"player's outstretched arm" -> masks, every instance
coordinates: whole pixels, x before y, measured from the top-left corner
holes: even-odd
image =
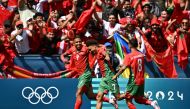
[[[128,66],[122,65],[118,72],[117,71],[116,75],[113,76],[112,79],[113,80],[117,78],[127,67]]]

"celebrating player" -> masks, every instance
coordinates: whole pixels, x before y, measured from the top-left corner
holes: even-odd
[[[160,109],[156,101],[151,101],[145,98],[144,95],[144,71],[145,73],[144,64],[144,58],[145,58],[143,54],[137,50],[138,44],[137,40],[134,38],[129,41],[129,46],[131,50],[131,53],[126,55],[124,61],[124,62],[121,68],[118,72],[112,79],[115,80],[128,66],[131,70],[129,80],[127,86],[126,98],[126,102],[129,108],[130,109],[136,109],[135,105],[132,102],[133,97],[137,103],[142,104],[150,105],[154,107],[156,109]]]
[[[105,92],[110,91],[111,91],[117,100],[120,100],[125,98],[125,94],[120,94],[119,90],[119,86],[117,80],[112,80],[113,75],[114,77],[114,72],[112,66],[111,68],[109,61],[110,63],[110,59],[109,56],[106,52],[106,50],[104,46],[99,46],[96,40],[88,40],[87,43],[86,43],[89,49],[89,52],[91,52],[91,55],[97,59],[97,62],[100,68],[100,71],[102,75],[102,79],[100,83],[99,90],[98,88],[97,102],[96,109],[100,109],[102,108],[102,104],[103,98],[105,94]]]
[[[76,73],[73,75],[78,75],[79,82],[78,83],[78,88],[76,93],[76,97],[75,108],[73,109],[80,109],[80,108],[82,104],[82,95],[85,93],[89,99],[96,99],[97,94],[94,94],[93,91],[91,83],[92,79],[92,72],[89,66],[88,56],[89,56],[88,49],[84,44],[83,46],[82,41],[80,37],[78,36],[76,36],[74,40],[74,46],[70,49],[64,53],[64,55],[71,54],[72,60],[72,67],[74,67],[75,68],[70,69]],[[103,101],[106,102],[108,102],[114,105],[116,104],[114,100],[103,97]]]

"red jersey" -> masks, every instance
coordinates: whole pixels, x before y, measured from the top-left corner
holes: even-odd
[[[78,52],[74,46],[70,48],[70,49],[66,51],[67,54],[71,54],[72,56],[71,55],[72,59],[72,60],[71,64],[72,62],[72,67],[75,67],[70,69],[72,69],[79,73],[79,75],[82,75],[85,71],[88,66],[89,66],[88,61],[88,55],[89,57],[88,53],[88,49],[87,47],[83,45],[82,49],[79,51]]]
[[[99,65],[100,71],[102,75],[102,77],[110,77],[114,76],[114,72],[113,74],[114,71],[109,61],[105,60],[106,54],[106,50],[105,46],[102,46],[102,47],[98,49],[98,52],[96,56],[98,65]]]
[[[2,70],[3,69],[4,70],[8,67],[13,65],[13,63],[14,65],[13,60],[16,55],[16,54],[13,48],[14,48],[12,44],[12,42],[11,44],[8,40],[9,36],[8,35],[4,33],[0,30],[0,42],[2,42],[0,45],[0,64],[4,65],[3,66]]]
[[[132,72],[133,75],[134,73],[134,80],[136,85],[140,85],[144,84],[144,71],[145,73],[144,64],[144,57],[145,57],[141,52],[136,51],[132,52],[131,53],[126,55],[124,59],[124,66],[125,64],[128,68],[129,66]]]

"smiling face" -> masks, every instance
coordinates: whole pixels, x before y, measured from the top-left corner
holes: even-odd
[[[74,45],[79,52],[82,48],[82,40],[79,38],[75,38],[74,41]]]
[[[108,19],[111,25],[115,25],[116,21],[116,17],[115,16],[111,14],[111,16],[110,14]]]
[[[181,27],[185,30],[188,30],[189,28],[189,20],[187,19],[183,19],[181,23]]]
[[[168,19],[168,15],[166,11],[162,11],[161,14],[162,20],[164,21]]]
[[[153,31],[154,32],[155,32],[159,29],[159,25],[155,24],[152,24],[151,27]]]

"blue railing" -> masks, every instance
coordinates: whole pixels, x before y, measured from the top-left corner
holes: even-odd
[[[50,57],[46,56],[38,55],[22,55],[24,56],[19,56],[14,59],[14,63],[19,66],[23,68],[27,69],[34,72],[43,73],[51,73],[66,69],[65,68],[63,62],[61,62],[59,55],[54,55]],[[149,75],[150,78],[161,78],[165,76],[161,73],[153,62],[146,62],[145,67],[146,71]],[[188,64],[186,69],[184,70],[183,70],[178,66],[177,62],[177,58],[175,57],[174,56],[175,66],[178,73],[178,77],[181,78],[190,78],[190,63]],[[189,57],[190,59],[190,56]]]

